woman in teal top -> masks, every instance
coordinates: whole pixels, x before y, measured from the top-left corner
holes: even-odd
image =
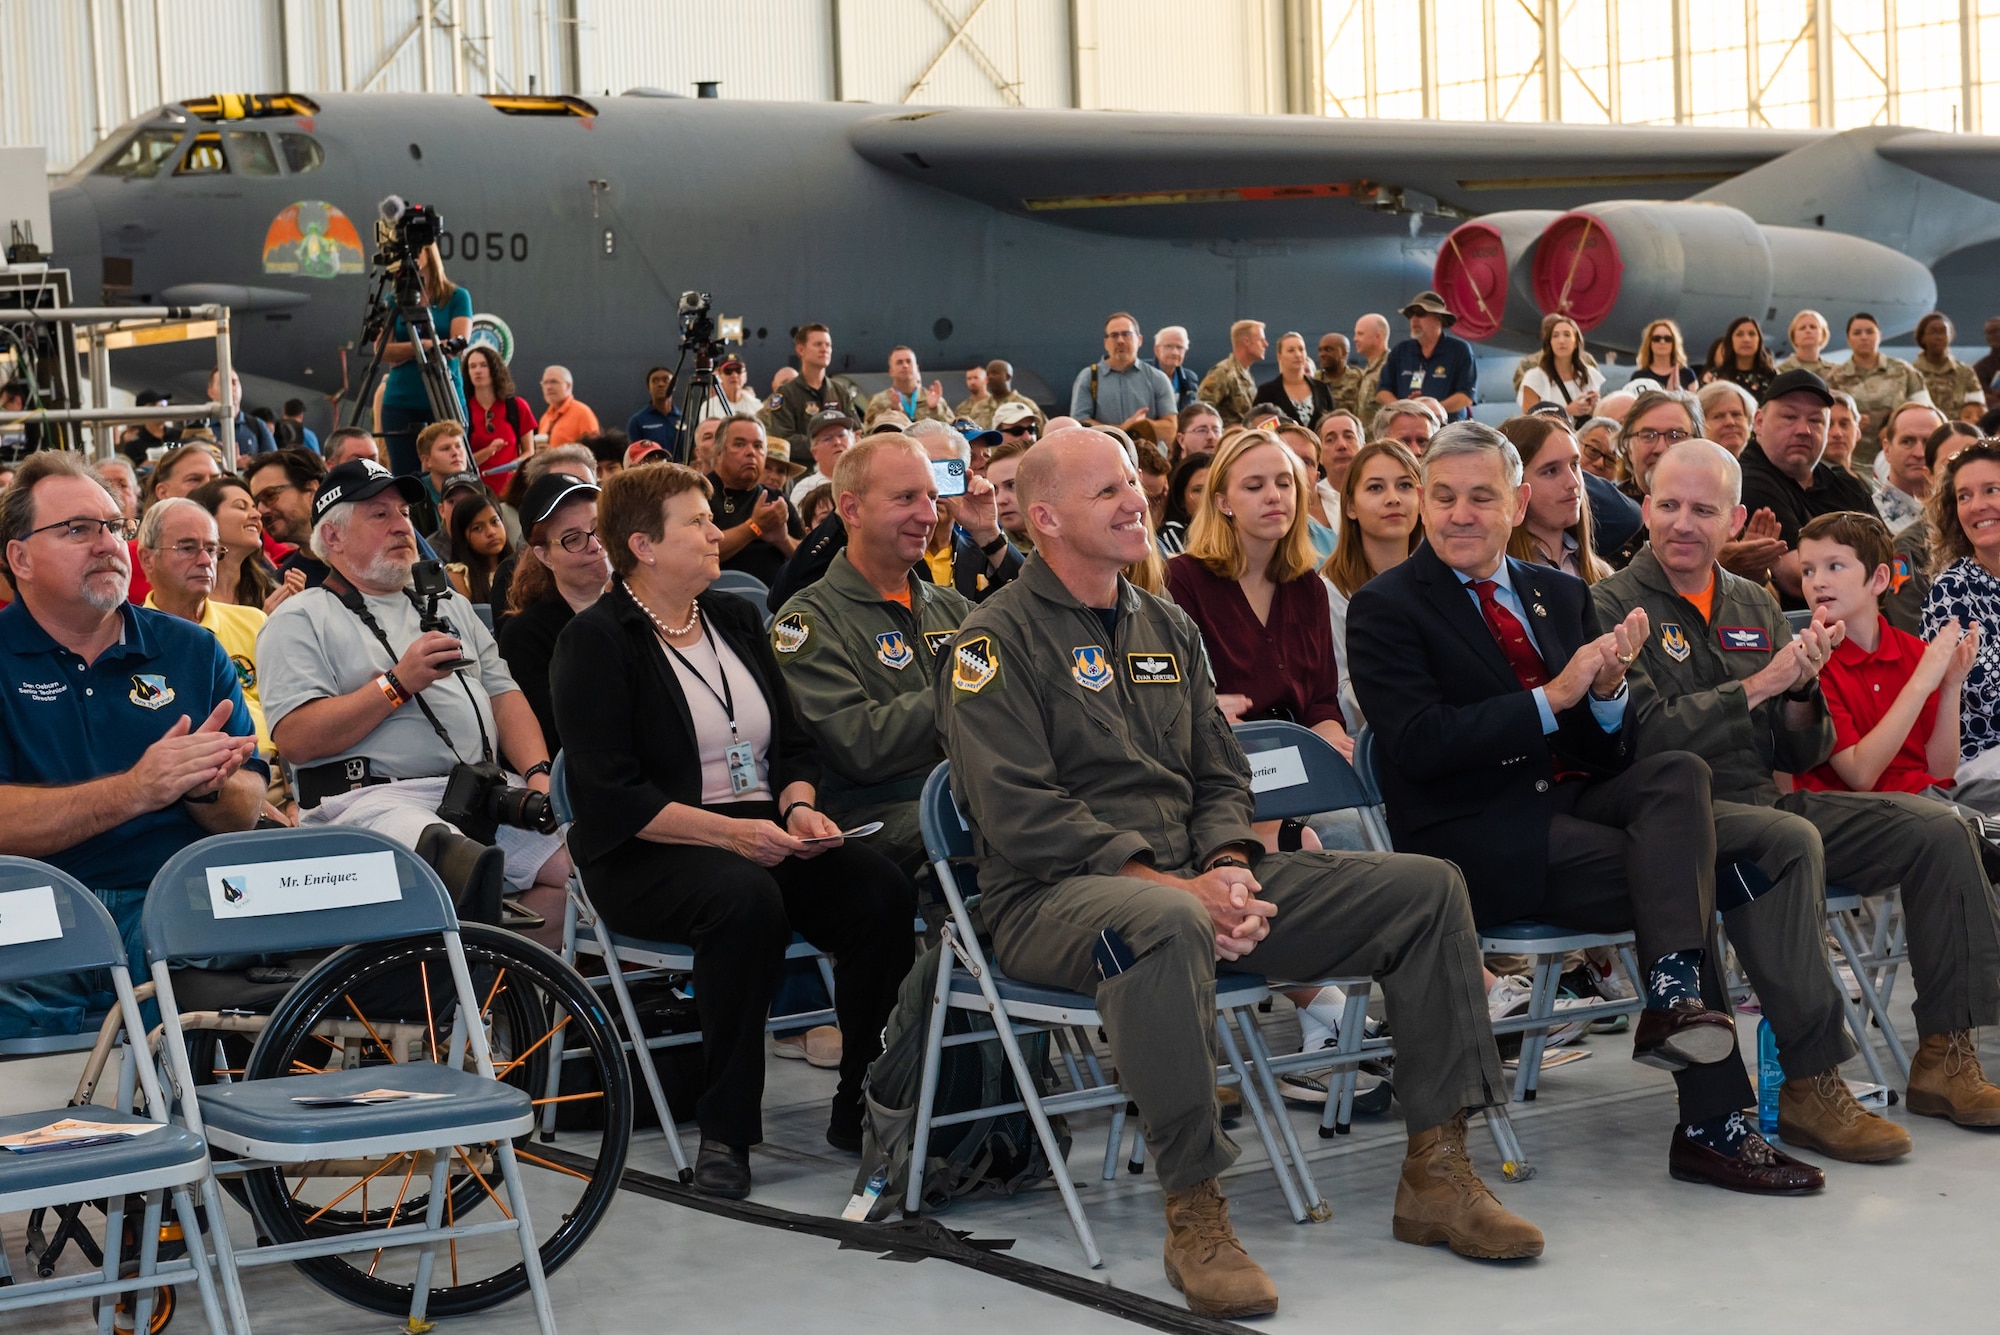
[[[400,475],[414,475],[421,470],[415,446],[416,435],[434,419],[407,325],[399,316],[387,336],[383,350],[382,363],[389,367],[381,402],[381,428],[388,451],[390,469]],[[434,245],[419,252],[419,270],[435,326],[441,338],[464,337],[470,334],[473,306],[469,291],[448,280],[438,248]],[[459,374],[456,357],[447,362],[455,380]]]

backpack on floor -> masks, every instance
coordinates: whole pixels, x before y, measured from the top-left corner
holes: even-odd
[[[930,1013],[942,951],[935,944],[920,956],[905,979],[885,1029],[883,1053],[870,1067],[865,1087],[864,1148],[854,1191],[859,1197],[879,1170],[887,1169],[887,1184],[869,1205],[867,1219],[880,1221],[899,1208],[907,1191]],[[941,1210],[953,1200],[978,1191],[1008,1197],[1051,1176],[1050,1166],[1025,1110],[932,1128],[923,1169],[922,1199],[925,1210]],[[982,1040],[942,1048],[933,1117],[1018,1100],[1017,1086],[1000,1044]],[[1054,1085],[1046,1033],[1019,1037],[1024,1057],[1046,1091]],[[953,1009],[946,1015],[945,1036],[994,1030],[985,1014]],[[1065,1158],[1072,1142],[1064,1118],[1049,1119]]]

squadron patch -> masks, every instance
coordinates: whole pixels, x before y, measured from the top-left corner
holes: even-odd
[[[241,687],[246,691],[255,689],[257,685],[257,675],[254,660],[247,656],[238,654],[230,656],[230,660]]]
[[[893,670],[901,670],[914,661],[914,651],[900,631],[889,631],[876,636],[878,662]]]
[[[128,696],[131,702],[149,710],[157,710],[171,703],[176,697],[176,693],[163,676],[155,674],[137,674],[132,677],[133,687]]]
[[[933,657],[944,651],[957,633],[958,627],[942,631],[923,632],[923,638],[927,652]]]
[[[783,406],[783,399],[781,393],[772,393],[766,401],[766,408],[774,412]]]
[[[1677,623],[1662,623],[1660,644],[1663,651],[1676,662],[1686,662],[1690,653],[1690,647],[1682,629]]]
[[[1136,684],[1174,684],[1182,681],[1176,657],[1170,652],[1151,653],[1127,653],[1128,676]]]
[[[778,653],[795,654],[805,646],[810,634],[810,626],[803,613],[794,612],[779,618],[773,625],[771,631],[773,647]]]
[[[999,670],[998,655],[988,636],[981,635],[959,645],[954,653],[952,683],[957,690],[975,695],[996,678]]]
[[[1105,652],[1100,646],[1075,647],[1072,651],[1073,663],[1072,674],[1074,679],[1085,688],[1094,692],[1101,691],[1113,683],[1114,674]]]

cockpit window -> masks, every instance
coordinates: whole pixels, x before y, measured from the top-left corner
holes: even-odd
[[[222,149],[220,136],[213,132],[205,132],[197,135],[174,175],[227,174],[230,169]]]
[[[226,135],[230,157],[239,173],[251,176],[275,176],[279,174],[277,158],[266,135],[258,131],[227,131]]]
[[[287,170],[293,174],[300,174],[317,170],[323,164],[324,156],[322,148],[311,136],[302,133],[282,132],[277,137]]]
[[[171,156],[183,137],[182,129],[154,128],[140,131],[96,169],[98,174],[126,178],[151,178],[157,175],[163,162]]]

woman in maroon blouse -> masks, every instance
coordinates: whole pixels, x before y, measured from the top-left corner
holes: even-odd
[[[1208,484],[1190,528],[1186,550],[1167,563],[1170,596],[1199,626],[1213,669],[1220,704],[1231,720],[1281,717],[1314,729],[1351,760],[1353,745],[1343,726],[1329,606],[1309,536],[1305,473],[1297,456],[1268,431],[1249,431],[1230,439],[1213,455]]]

